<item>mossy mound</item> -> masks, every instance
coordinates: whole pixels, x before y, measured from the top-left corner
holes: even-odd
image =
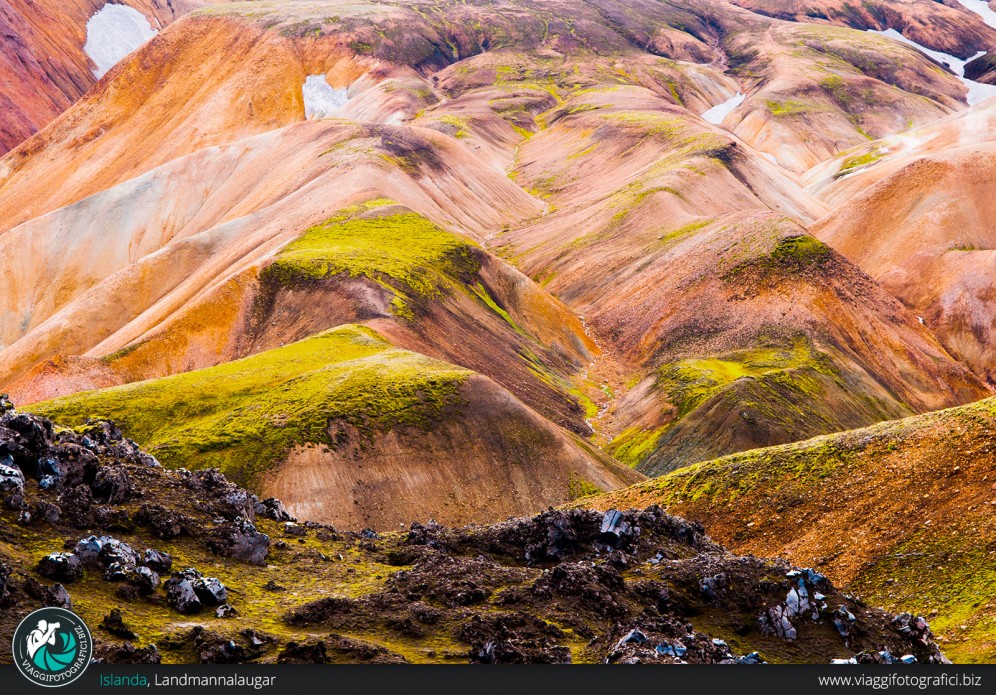
[[[306,230],[302,236],[285,247],[262,273],[263,284],[274,286],[319,281],[339,274],[370,278],[393,293],[392,309],[397,315],[412,318],[415,304],[441,295],[446,285],[460,279],[467,280],[479,270],[480,264],[472,242],[442,229],[423,216],[398,207],[389,200],[377,199],[341,211],[325,222]]]
[[[780,373],[791,378],[793,370],[809,370],[828,375],[835,375],[836,371],[827,356],[815,350],[806,338],[800,337],[785,345],[775,345],[740,351],[727,355],[710,358],[687,359],[667,364],[658,370],[657,388],[663,390],[677,409],[679,418],[687,415],[716,393],[739,379],[757,379]]]
[[[248,484],[281,459],[293,446],[306,443],[329,444],[328,423],[338,418],[369,434],[399,426],[431,427],[445,408],[459,404],[458,387],[473,372],[411,352],[396,349],[371,329],[348,324],[287,346],[203,370],[102,390],[86,392],[31,406],[30,411],[78,426],[91,417],[112,418],[124,431],[168,466],[194,468],[217,467],[239,482]]]

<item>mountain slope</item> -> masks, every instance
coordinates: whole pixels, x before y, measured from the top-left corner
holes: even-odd
[[[195,468],[217,467],[234,479],[254,486],[263,495],[284,494],[291,510],[310,519],[354,527],[390,528],[407,519],[433,517],[456,523],[472,520],[495,520],[564,501],[577,489],[610,489],[639,479],[640,475],[614,464],[555,428],[494,383],[467,370],[396,349],[371,330],[353,326],[342,326],[311,338],[210,369],[73,396],[31,406],[33,412],[55,414],[64,422],[80,425],[92,416],[112,418],[168,466]]]
[[[8,638],[22,618],[40,605],[69,606],[93,627],[96,655],[106,663],[642,663],[707,663],[820,662],[856,656],[863,662],[881,660],[880,649],[928,664],[945,661],[926,624],[910,615],[892,616],[839,593],[821,574],[795,570],[785,563],[731,555],[704,535],[700,528],[654,508],[604,516],[592,511],[553,511],[492,525],[448,528],[429,521],[383,534],[345,530],[311,522],[293,523],[277,499],[260,500],[215,471],[167,471],[106,422],[95,422],[74,432],[5,408],[0,417],[0,443],[17,454],[4,468],[23,476],[7,479],[0,515],[0,634]],[[778,622],[791,628],[784,638],[772,632],[770,617],[801,591],[823,593],[811,610]],[[28,463],[47,458],[60,473],[54,485],[41,486]],[[713,576],[712,595],[702,592],[702,577]],[[843,636],[833,622],[842,615],[848,621]],[[603,523],[616,518],[616,531],[601,533]],[[642,644],[626,638],[634,629],[644,636]]]
[[[993,285],[991,281],[996,235],[990,220],[993,213],[992,186],[996,147],[990,134],[996,109],[988,104],[903,135],[873,143],[812,172],[812,189],[831,202],[848,199],[848,203],[812,226],[812,232],[855,262],[919,315],[953,354],[964,360],[980,377],[993,382]]]
[[[990,662],[996,657],[996,606],[991,599],[996,581],[996,401],[992,400],[784,446],[742,453],[680,470],[644,484],[580,503],[598,508],[658,504],[703,523],[712,535],[741,552],[783,556],[797,563],[815,565],[836,581],[877,605],[928,614],[947,652],[955,661]]]
[[[87,23],[96,13],[109,6],[133,9],[155,32],[192,9],[207,4],[209,0],[179,0],[175,3],[156,0],[128,0],[111,5],[103,0],[3,0],[0,5],[0,74],[18,77],[0,83],[0,107],[5,115],[0,127],[0,156],[40,129],[79,99],[95,83],[94,64],[86,51],[89,35]],[[130,37],[113,33],[120,25],[109,26],[110,33],[93,37],[104,42],[102,47],[113,54],[126,52]]]

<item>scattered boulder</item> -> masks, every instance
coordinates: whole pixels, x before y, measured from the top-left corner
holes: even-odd
[[[92,488],[95,500],[111,505],[122,504],[132,497],[133,489],[128,472],[122,467],[103,467],[97,473]]]
[[[100,537],[102,545],[98,558],[99,563],[106,567],[117,564],[124,568],[132,568],[139,564],[140,560],[139,554],[128,544],[112,537]]]
[[[253,524],[244,520],[240,519],[235,521],[220,524],[214,527],[209,534],[207,545],[211,551],[225,557],[230,557],[254,565],[263,566],[269,551],[270,536],[259,532]]]
[[[231,490],[223,493],[213,502],[212,509],[215,514],[229,520],[233,521],[241,519],[252,523],[255,519],[255,509],[258,498],[253,494],[243,489],[234,487]]]
[[[197,596],[203,605],[208,606],[215,606],[224,604],[227,600],[227,591],[225,587],[217,578],[209,577],[201,577],[194,580],[192,585]]]
[[[38,573],[44,577],[66,583],[71,583],[81,578],[84,573],[84,567],[79,558],[74,554],[58,552],[49,554],[41,559],[37,566]]]
[[[192,519],[158,504],[151,504],[143,503],[134,517],[137,524],[147,527],[155,535],[164,540],[170,540],[184,534],[193,523]]]
[[[255,501],[255,511],[256,515],[279,522],[292,522],[297,520],[288,513],[280,500],[272,497],[261,500]]]
[[[161,656],[155,644],[151,644],[142,648],[137,648],[130,642],[126,641],[122,645],[97,642],[94,648],[94,656],[91,663],[98,664],[161,664]]]
[[[103,547],[104,540],[109,538],[105,536],[99,537],[92,535],[77,542],[75,546],[73,552],[85,565],[93,565],[98,564],[100,553]]]
[[[833,612],[832,619],[834,624],[839,634],[846,639],[851,635],[856,622],[856,618],[845,606],[841,605]]]
[[[44,459],[47,463],[44,473],[55,478],[58,485],[64,488],[70,488],[93,483],[98,473],[99,463],[96,455],[91,451],[75,443],[60,443],[49,449],[49,456]]]
[[[278,657],[278,664],[327,664],[327,650],[325,642],[321,640],[309,640],[304,642],[291,641],[286,644]]]
[[[146,549],[141,564],[146,567],[160,574],[165,574],[171,571],[172,565],[172,556],[168,553],[152,549]]]
[[[23,495],[25,481],[24,476],[20,469],[13,465],[13,457],[8,453],[4,452],[0,452],[0,495],[6,497],[15,494],[19,494]]]
[[[103,619],[100,625],[101,628],[113,635],[128,640],[134,640],[137,636],[124,622],[120,608],[114,608]]]
[[[139,594],[145,595],[149,595],[153,594],[160,584],[160,576],[157,572],[146,566],[138,566],[129,571],[126,575],[126,580],[136,587]]]
[[[622,545],[628,544],[634,534],[634,530],[626,520],[622,512],[613,509],[606,512],[603,516],[598,539],[602,543],[613,548]]]
[[[164,583],[167,604],[180,614],[191,614],[199,612],[202,608],[202,604],[195,591],[191,580],[181,576],[175,576]]]
[[[70,595],[64,586],[60,583],[56,583],[51,587],[45,590],[42,598],[45,606],[62,608],[69,610],[73,610],[73,603]]]

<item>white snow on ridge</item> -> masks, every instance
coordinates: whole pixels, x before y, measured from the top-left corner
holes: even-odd
[[[967,60],[963,60],[952,55],[930,49],[907,38],[897,31],[891,28],[884,31],[868,30],[869,32],[902,42],[914,47],[921,52],[949,68],[951,72],[958,76],[968,89],[967,101],[969,105],[974,105],[992,97],[996,96],[996,85],[991,85],[974,81],[964,77],[966,64],[971,61],[985,54],[985,51],[981,51]]]
[[[717,125],[721,124],[726,117],[745,100],[745,95],[738,91],[736,94],[724,102],[713,107],[701,114],[701,117],[708,122]]]
[[[155,36],[157,32],[142,13],[129,6],[107,3],[87,21],[87,39],[83,49],[97,67],[92,72],[98,80],[123,58]]]
[[[344,106],[348,99],[346,88],[333,88],[327,81],[324,75],[308,75],[302,89],[303,94],[306,118],[323,118],[331,116]]]
[[[996,29],[996,11],[993,11],[986,0],[958,0],[959,3],[967,9],[979,15],[987,25]]]

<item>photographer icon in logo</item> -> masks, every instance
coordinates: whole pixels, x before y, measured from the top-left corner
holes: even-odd
[[[36,684],[47,687],[58,687],[73,682],[83,674],[89,664],[92,654],[92,638],[88,628],[79,617],[66,609],[50,607],[34,611],[21,622],[15,631],[12,643],[12,650],[15,664],[22,674]]]

